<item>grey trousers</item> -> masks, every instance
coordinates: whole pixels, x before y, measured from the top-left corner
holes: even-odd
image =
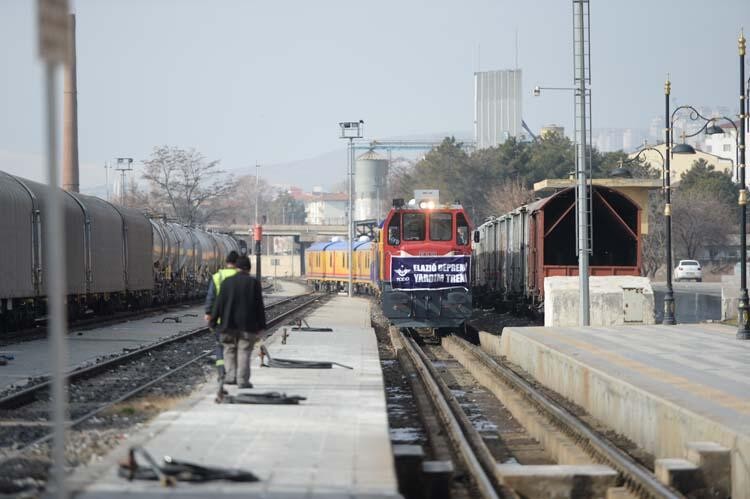
[[[221,334],[221,341],[224,347],[224,358],[226,375],[225,379],[230,382],[235,380],[239,384],[250,382],[250,365],[252,349],[258,337],[257,333],[238,331],[236,332],[225,332]]]

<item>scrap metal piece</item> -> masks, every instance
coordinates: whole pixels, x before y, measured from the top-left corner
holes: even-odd
[[[333,330],[332,328],[324,327],[311,327],[305,319],[298,319],[294,322],[295,326],[291,328],[294,331],[320,332],[332,332]],[[301,325],[304,324],[304,326]]]
[[[153,323],[165,323],[168,321],[172,321],[175,323],[180,323],[182,322],[180,317],[178,316],[168,316],[163,318],[159,321],[153,321]]]
[[[119,463],[118,475],[129,480],[137,479],[146,480],[159,480],[164,486],[174,486],[178,481],[187,482],[202,482],[218,480],[223,480],[239,482],[252,482],[259,481],[258,477],[251,472],[239,469],[230,469],[210,467],[177,460],[170,456],[164,457],[161,467],[146,450],[141,447],[130,447],[127,461]],[[137,463],[136,454],[146,460],[146,465],[142,466]]]
[[[274,392],[267,392],[263,393],[242,393],[235,395],[227,395],[223,397],[221,403],[234,404],[269,405],[297,405],[301,401],[306,400],[306,397],[295,395],[286,395],[286,393]]]
[[[327,361],[313,361],[290,359],[272,358],[265,345],[261,345],[260,349],[261,365],[265,367],[286,368],[315,369],[331,369],[334,365],[353,370],[353,367],[345,365],[340,363]],[[266,364],[264,359],[268,359]]]

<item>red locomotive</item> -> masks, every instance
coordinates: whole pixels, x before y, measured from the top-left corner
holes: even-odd
[[[472,301],[470,277],[472,225],[468,215],[458,201],[450,205],[439,205],[439,193],[435,190],[415,190],[415,198],[406,204],[401,200],[394,200],[394,205],[385,219],[380,239],[372,249],[377,254],[373,261],[377,263],[373,271],[373,281],[377,282],[381,294],[383,314],[395,325],[405,327],[449,328],[461,326],[469,317],[472,311]]]

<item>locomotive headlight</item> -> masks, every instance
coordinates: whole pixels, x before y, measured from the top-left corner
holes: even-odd
[[[422,201],[419,203],[419,207],[422,209],[426,209],[428,203],[426,201]]]
[[[427,204],[427,209],[433,209],[435,208],[435,204],[434,201],[429,201],[425,204]]]

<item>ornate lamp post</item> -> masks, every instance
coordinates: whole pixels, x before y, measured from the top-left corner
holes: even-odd
[[[659,150],[653,147],[645,147],[640,150],[631,158],[620,162],[620,166],[634,162],[642,156],[646,151],[652,151],[658,154],[662,162],[661,166],[663,185],[663,189],[665,196],[665,207],[664,211],[665,219],[666,241],[666,260],[667,282],[667,289],[664,300],[664,311],[663,324],[668,325],[675,325],[676,323],[673,288],[672,283],[672,263],[671,232],[671,208],[670,177],[669,162]],[[668,80],[665,85],[666,96],[669,96],[670,83]],[[670,156],[667,148],[667,158]],[[668,102],[667,104],[667,113],[668,111]],[[666,147],[669,148],[669,142]]]
[[[745,101],[746,97],[745,88],[745,73],[744,68],[746,48],[746,40],[742,32],[738,41],[740,64],[740,107],[739,146],[739,163],[740,181],[739,202],[741,214],[740,239],[740,250],[741,284],[740,295],[738,307],[738,330],[736,334],[737,339],[750,340],[750,330],[748,326],[748,298],[746,268],[747,243],[746,238],[746,220],[747,190],[745,180],[745,166],[746,154],[745,150],[746,132],[745,128],[747,115]]]
[[[672,273],[673,269],[672,264],[671,237],[672,231],[671,190],[670,152],[672,131],[670,119],[670,103],[671,83],[668,77],[664,85],[665,92],[665,137],[666,155],[662,158],[664,163],[664,173],[665,177],[664,182],[665,204],[664,211],[667,248],[666,253],[666,268],[667,289],[664,300],[664,313],[663,324],[668,325],[672,325],[676,324],[674,296],[672,282]]]

